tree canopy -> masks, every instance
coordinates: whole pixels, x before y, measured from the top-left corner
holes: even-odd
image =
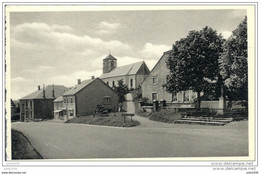
[[[218,68],[218,60],[220,55],[222,51],[222,47],[223,41],[222,36],[217,34],[217,32],[211,28],[206,26],[202,30],[198,31],[190,31],[186,38],[181,39],[174,43],[171,55],[167,62],[167,66],[170,71],[170,73],[167,79],[166,90],[172,93],[176,93],[187,90],[192,90],[198,93],[198,105],[200,108],[200,92],[204,91],[204,89],[209,88],[217,79],[219,73]]]
[[[122,103],[124,100],[125,102],[125,96],[129,91],[128,87],[123,82],[123,80],[118,80],[118,86],[113,87],[117,94],[118,94],[119,98],[119,102]]]
[[[227,88],[227,95],[230,100],[248,100],[248,65],[247,58],[248,60],[247,47],[247,17],[245,17],[245,18],[232,33],[231,37],[226,41],[223,48],[223,52],[219,60],[219,65],[220,73],[223,79],[225,87]]]

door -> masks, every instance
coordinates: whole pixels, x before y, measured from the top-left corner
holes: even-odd
[[[29,112],[27,110],[25,114],[26,115],[26,119],[29,119]]]

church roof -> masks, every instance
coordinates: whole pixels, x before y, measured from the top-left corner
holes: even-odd
[[[106,59],[109,59],[118,60],[109,53],[109,55],[105,58],[104,57],[104,61]]]
[[[114,69],[108,73],[105,73],[100,76],[101,79],[113,77],[120,76],[131,75],[136,74],[144,62],[142,60],[141,62],[137,62],[132,64],[127,65],[118,67]]]
[[[43,99],[43,89],[39,89],[41,90],[38,90],[20,99],[20,100],[35,99]],[[54,85],[54,91],[55,97],[61,96],[64,92],[66,92],[68,88],[64,86],[60,85]],[[53,86],[52,85],[48,85],[47,87],[46,85],[45,92],[45,99],[54,99],[54,97],[52,95]]]

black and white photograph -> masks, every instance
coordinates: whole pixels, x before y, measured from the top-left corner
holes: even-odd
[[[253,161],[255,157],[255,96],[255,44],[254,40],[255,30],[255,18],[254,5],[250,4],[238,5],[234,3],[230,5],[209,5],[199,6],[185,5],[179,6],[175,4],[168,5],[110,4],[85,4],[63,5],[49,4],[42,6],[36,4],[16,6],[11,4],[5,6],[5,23],[6,53],[4,59],[5,68],[6,122],[6,135],[5,160],[12,162],[39,162],[51,160],[62,162],[69,160],[138,160],[151,160],[182,161],[215,159],[221,161]]]

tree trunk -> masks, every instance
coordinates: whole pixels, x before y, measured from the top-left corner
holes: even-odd
[[[201,98],[200,100],[200,92],[197,92],[197,97],[198,101],[197,99],[198,105],[199,110],[200,108],[201,100],[200,102]]]

